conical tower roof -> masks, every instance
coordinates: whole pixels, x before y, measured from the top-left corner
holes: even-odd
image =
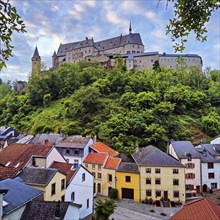
[[[36,47],[32,58],[36,58],[40,59],[40,58],[37,46]]]
[[[56,51],[54,51],[54,53],[52,57],[57,57]]]

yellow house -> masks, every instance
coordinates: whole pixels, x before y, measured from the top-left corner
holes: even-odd
[[[139,168],[140,174],[140,197],[141,201],[145,200],[146,198],[150,199],[150,198],[154,201],[161,200],[185,203],[186,194],[185,193],[185,173],[184,166],[179,162],[170,156],[163,152],[157,148],[152,146],[147,146],[149,147],[142,148],[138,151],[132,155],[132,156]]]
[[[132,199],[137,202],[140,202],[140,183],[139,178],[140,180],[140,175],[137,164],[136,164],[132,162],[121,162],[117,169],[116,174],[116,187],[118,190],[118,198],[121,199],[123,198]]]
[[[66,183],[66,174],[62,173],[60,170],[51,168],[43,168],[27,167],[18,175],[24,182],[24,183],[38,189],[40,189],[44,191],[44,200],[47,201],[65,201]]]

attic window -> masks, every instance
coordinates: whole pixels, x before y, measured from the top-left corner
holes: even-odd
[[[15,167],[16,168],[21,164],[19,163],[17,163]]]
[[[7,162],[5,166],[9,166],[11,164],[10,160],[9,162]]]

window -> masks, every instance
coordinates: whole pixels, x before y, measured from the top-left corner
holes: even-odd
[[[146,168],[146,173],[151,173],[151,168]]]
[[[179,198],[179,191],[173,191],[173,197],[175,197]]]
[[[173,185],[179,185],[179,180],[177,179],[173,179]]]
[[[72,192],[71,195],[71,201],[74,201],[75,199],[75,192]]]
[[[146,184],[151,184],[151,178],[146,178]]]
[[[64,202],[65,201],[65,197],[64,194],[61,198],[61,202]]]
[[[160,178],[156,178],[155,180],[155,184],[161,184]]]
[[[155,171],[155,173],[160,173],[160,169],[158,168],[156,168]]]
[[[68,149],[66,149],[66,154],[70,154],[70,150]]]
[[[146,196],[151,196],[152,195],[151,190],[146,190]]]
[[[211,183],[211,189],[217,189],[217,183]]]
[[[189,163],[185,164],[186,166],[186,168],[195,168],[195,164],[193,163]]]
[[[95,165],[92,165],[92,169],[95,169]]]
[[[179,174],[178,169],[173,169],[173,174],[178,174],[178,172]]]
[[[195,174],[193,173],[187,173],[189,174],[185,174],[186,179],[195,179]]]
[[[85,164],[85,167],[88,168],[88,164]]]
[[[161,196],[161,191],[160,190],[156,190],[155,195],[156,193],[156,197]]]
[[[98,173],[98,179],[102,179],[102,173]]]
[[[85,180],[85,173],[83,173],[82,176],[82,182],[86,181]]]
[[[89,199],[87,199],[87,210],[89,207]]]
[[[75,150],[74,154],[75,153],[77,156],[79,154],[79,150]]]
[[[194,190],[194,185],[188,184],[186,184],[186,190]]]
[[[92,172],[92,174],[94,177],[95,179],[96,177],[96,173],[94,172]]]
[[[215,178],[215,174],[213,173],[208,173],[208,179],[214,179]]]
[[[54,195],[56,192],[56,183],[53,183],[51,186],[51,195]]]
[[[98,165],[98,170],[101,170],[101,165]]]
[[[65,189],[65,179],[62,179],[61,182],[61,190]]]
[[[112,175],[110,174],[108,174],[108,181],[111,182],[112,182]]]
[[[214,167],[214,163],[209,163],[207,164],[208,168],[209,169],[213,169]]]
[[[126,176],[125,179],[126,182],[131,182],[131,177],[130,176]]]

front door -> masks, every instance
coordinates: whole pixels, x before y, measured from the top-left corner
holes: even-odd
[[[196,186],[196,193],[199,194],[201,192],[200,187],[201,186]]]
[[[122,188],[122,198],[130,199],[134,199],[134,189]]]
[[[164,200],[167,201],[168,199],[168,191],[164,191]]]
[[[204,193],[207,192],[207,185],[205,183],[203,186],[203,191]]]
[[[98,183],[98,193],[101,193],[101,185],[102,184]]]
[[[110,196],[110,192],[112,188],[113,187],[108,187],[108,196]]]

